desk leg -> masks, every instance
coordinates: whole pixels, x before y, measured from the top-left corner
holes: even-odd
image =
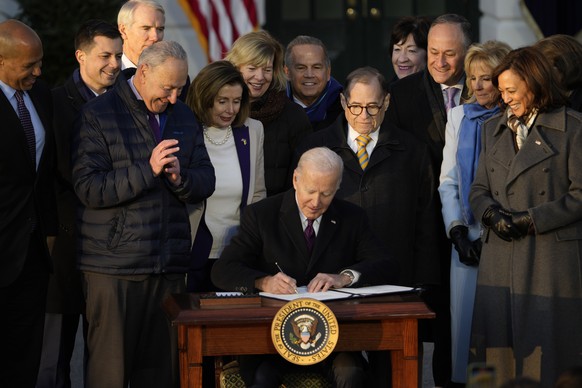
[[[181,388],[202,388],[202,328],[199,326],[183,326],[183,325],[178,328],[180,368],[180,384]]]
[[[407,319],[403,321],[403,350],[392,350],[391,357],[393,376],[393,388],[403,388],[420,387],[419,382],[419,368],[418,329],[417,319]]]

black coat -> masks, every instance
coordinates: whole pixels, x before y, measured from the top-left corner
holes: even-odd
[[[239,232],[231,241],[215,264],[212,270],[212,281],[219,288],[244,292],[255,292],[254,281],[258,278],[276,274],[279,270],[275,262],[290,276],[296,279],[298,286],[304,286],[319,273],[338,273],[347,268],[360,272],[361,276],[355,286],[393,283],[397,277],[397,264],[380,245],[371,232],[365,212],[361,208],[340,199],[334,199],[322,218],[312,254],[308,253],[294,190],[290,190],[248,206],[242,216]]]
[[[307,134],[312,132],[311,125],[305,112],[300,106],[288,99],[284,92],[268,91],[262,99],[252,104],[251,117],[262,122],[264,129],[264,147],[265,181],[268,197],[285,191],[292,187],[291,178],[293,173],[292,164],[296,148]],[[267,118],[265,111],[271,111]]]
[[[301,145],[300,152],[315,147],[326,146],[338,154],[344,162],[344,170],[341,186],[336,196],[364,208],[370,220],[371,228],[378,238],[386,244],[391,254],[398,259],[400,266],[400,274],[398,284],[413,286],[421,284],[438,284],[440,275],[438,261],[434,260],[434,255],[440,210],[435,206],[432,170],[430,168],[426,146],[419,142],[410,134],[399,130],[385,120],[380,129],[378,142],[371,155],[367,169],[363,171],[354,152],[347,143],[347,121],[342,114],[330,128],[313,133]]]
[[[445,140],[445,131],[447,116],[440,85],[433,80],[429,73],[425,70],[400,79],[391,85],[390,96],[390,103],[386,115],[386,119],[399,128],[414,134],[416,138],[428,145],[432,163],[436,171],[439,172],[442,159],[442,152]],[[438,180],[439,174],[434,177]]]
[[[447,118],[441,86],[433,80],[429,72],[425,70],[403,78],[393,83],[390,90],[390,103],[385,118],[398,128],[411,133],[419,140],[428,146],[431,166],[434,172],[433,183],[436,205],[440,210],[442,206],[438,192],[440,170],[443,158],[443,150],[445,142],[445,131]],[[438,259],[441,263],[442,284],[449,284],[450,254],[451,245],[447,237],[441,214],[437,238],[439,242]],[[461,97],[461,103],[467,99],[465,87]]]
[[[49,88],[38,79],[28,92],[45,130],[45,142],[38,169],[33,164],[24,131],[17,114],[5,95],[0,91],[0,116],[2,117],[0,151],[0,287],[9,285],[17,278],[23,267],[27,254],[34,218],[42,236],[57,235],[57,225],[56,203],[53,189],[54,165],[54,139],[52,131],[52,101]],[[51,260],[45,243],[45,253],[41,259],[51,265]]]
[[[56,239],[52,254],[54,263],[54,271],[50,278],[47,299],[47,313],[76,314],[83,312],[84,300],[82,289],[81,272],[77,269],[75,240],[76,210],[80,204],[74,191],[71,179],[71,146],[73,135],[74,123],[86,101],[78,90],[72,75],[62,86],[55,88],[52,92],[54,108],[54,129],[57,165],[55,185],[59,223],[59,234]]]

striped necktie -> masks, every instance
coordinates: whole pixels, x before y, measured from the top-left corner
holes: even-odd
[[[358,145],[358,147],[356,155],[362,170],[365,170],[367,166],[369,161],[369,157],[366,148],[367,144],[371,141],[371,137],[368,135],[360,135],[355,139]]]
[[[16,90],[15,96],[17,101],[17,108],[20,121],[23,128],[33,163],[36,169],[36,139],[34,129],[31,118],[30,113],[26,106],[24,102],[24,92],[20,90]]]

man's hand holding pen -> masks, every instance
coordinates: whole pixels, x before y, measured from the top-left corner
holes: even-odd
[[[266,276],[255,280],[255,288],[265,292],[276,294],[289,294],[298,293],[296,281],[295,279],[285,274],[277,261],[275,264],[279,272],[272,276]],[[351,281],[346,275],[340,274],[334,274],[318,273],[309,283],[307,286],[307,291],[311,293],[328,291],[329,289],[336,288],[340,288],[348,285]]]
[[[296,284],[296,280],[288,276],[282,272],[278,272],[278,273],[272,276],[267,276],[260,278],[255,281],[255,287],[262,291],[271,293],[276,294],[290,294],[297,293]]]

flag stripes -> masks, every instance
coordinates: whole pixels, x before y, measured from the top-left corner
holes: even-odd
[[[207,54],[207,58],[209,62],[222,59],[233,43],[239,36],[259,28],[259,15],[263,1],[261,0],[178,0],[191,22],[197,33],[202,49]]]

